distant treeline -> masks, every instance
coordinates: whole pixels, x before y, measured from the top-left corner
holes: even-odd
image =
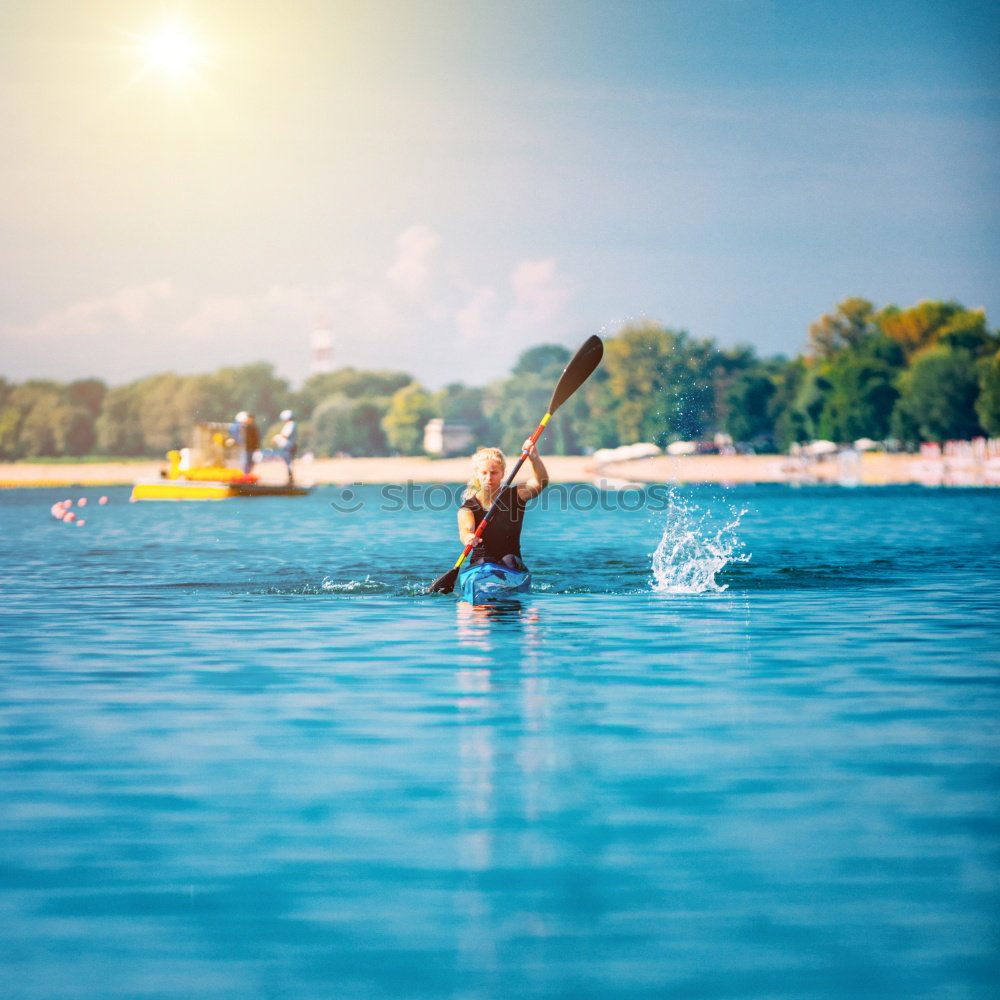
[[[792,442],[819,439],[847,442],[863,437],[897,440],[901,446],[1000,433],[1000,334],[987,328],[986,313],[951,302],[924,302],[905,310],[890,306],[877,310],[869,301],[851,297],[810,326],[808,352],[795,358],[759,358],[752,347],[719,348],[714,342],[650,323],[627,326],[606,341],[605,360],[594,376],[554,417],[545,441],[548,452],[571,454],[643,440],[665,445],[673,440],[701,440],[721,431],[756,451],[785,450]],[[229,421],[238,410],[254,412],[268,439],[282,408],[292,408],[300,420],[303,451],[360,456],[422,453],[423,427],[432,416],[470,425],[474,440],[515,451],[545,411],[554,382],[571,355],[563,346],[545,344],[524,351],[509,375],[480,389],[457,383],[430,392],[403,372],[343,369],[310,377],[297,392],[265,362],[199,375],[158,374],[113,388],[94,378],[64,384],[38,379],[15,385],[0,378],[0,459],[66,456],[156,456],[188,442],[193,423],[204,420]]]

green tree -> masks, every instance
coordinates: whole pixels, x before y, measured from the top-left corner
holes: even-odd
[[[948,323],[938,332],[937,343],[955,350],[965,350],[977,357],[987,357],[1000,348],[1000,337],[988,330],[985,311],[981,309],[968,310],[962,309],[949,319]]]
[[[347,367],[331,372],[312,375],[307,379],[297,397],[297,405],[302,413],[309,413],[324,400],[336,396],[354,399],[381,397],[389,398],[397,391],[414,381],[411,376],[403,372],[379,370],[369,371]]]
[[[518,450],[526,437],[531,433],[547,407],[556,383],[573,356],[563,345],[542,344],[522,352],[512,370],[512,380],[528,379],[520,389],[508,387],[507,394],[527,396],[527,406],[533,405],[548,391],[548,396],[541,404],[541,410],[521,428],[508,427],[505,437]],[[583,434],[589,418],[589,408],[586,394],[578,391],[563,404],[547,425],[543,447],[552,454],[579,454],[584,449]]]
[[[180,375],[173,373],[159,373],[107,391],[103,397],[101,412],[96,424],[97,444],[102,451],[118,455],[158,454],[189,444],[193,425],[201,421],[229,422],[239,409],[254,413],[260,426],[267,426],[293,398],[287,380],[275,376],[272,365],[262,362],[244,366],[225,368],[208,375]],[[92,396],[98,394],[94,386],[85,386],[86,391]]]
[[[265,426],[276,419],[282,410],[293,403],[294,397],[287,380],[276,375],[272,364],[263,361],[247,365],[221,369],[209,376],[210,391],[204,396],[199,397],[202,401],[198,412],[185,416],[190,423],[196,420],[231,420],[237,411],[244,411],[254,414],[258,425]]]
[[[979,364],[979,394],[975,408],[979,421],[989,435],[1000,437],[1000,349],[991,358],[983,359]]]
[[[388,410],[382,421],[382,428],[389,448],[405,455],[416,455],[423,454],[423,438],[425,425],[435,414],[434,402],[430,394],[421,386],[415,382],[396,391],[391,398]]]
[[[860,298],[849,298],[810,327],[810,354],[792,375],[794,392],[777,392],[773,405],[776,441],[782,449],[792,442],[820,438],[847,441],[863,436],[885,437],[888,433],[891,414],[898,394],[894,382],[905,361],[902,347],[883,333],[878,324],[872,303]]]
[[[95,378],[88,378],[75,381],[66,386],[64,394],[65,401],[72,406],[81,407],[88,411],[95,420],[100,413],[104,397],[107,391],[107,385],[102,381]]]
[[[519,453],[522,443],[531,434],[546,411],[552,392],[551,380],[538,375],[522,375],[497,382],[488,387],[485,396],[487,413],[498,434],[498,441],[494,442],[507,454]],[[555,423],[553,419],[541,449],[556,452],[557,446],[551,433]]]
[[[899,378],[900,395],[893,414],[893,432],[905,440],[919,439],[942,442],[949,439],[967,439],[981,432],[975,406],[979,390],[975,360],[967,351],[933,347],[920,354]]]
[[[607,373],[607,387],[614,411],[617,436],[620,443],[648,440],[661,445],[672,439],[699,437],[716,422],[712,374],[717,352],[711,340],[695,340],[683,331],[673,331],[651,323],[627,327],[605,344],[604,367]]]
[[[545,377],[551,375],[557,377],[566,366],[572,357],[571,352],[565,347],[555,344],[542,344],[528,349],[520,355],[511,372],[512,376],[534,375]]]
[[[249,392],[252,401],[244,407],[236,406],[232,395],[233,383],[220,385],[218,373],[209,375],[195,375],[183,377],[177,387],[177,394],[173,401],[174,420],[177,432],[185,441],[190,434],[190,429],[195,423],[204,421],[230,423],[236,412],[242,409],[254,414],[258,426],[263,426],[279,412],[272,414],[253,405],[253,400],[258,400],[264,394],[267,403],[272,409],[281,403],[281,398],[274,399],[269,393]]]
[[[565,455],[580,455],[589,443],[586,437],[586,430],[590,421],[590,411],[587,394],[578,391],[563,404],[549,422],[543,442],[545,448],[552,454]],[[535,429],[529,425],[522,438]],[[555,383],[550,382],[549,387],[550,396]]]
[[[844,300],[835,307],[834,311],[823,315],[809,327],[809,343],[810,353],[814,358],[823,359],[830,358],[841,350],[854,348],[875,331],[874,314],[874,307],[868,300],[858,297],[852,297]]]
[[[19,436],[19,447],[20,457],[34,457],[51,456],[57,453],[51,419],[51,415],[58,403],[58,397],[52,397],[30,408],[25,414],[20,427]]]
[[[715,350],[709,369],[713,390],[714,421],[708,429],[725,429],[729,422],[733,388],[743,375],[754,369],[762,369],[765,365],[757,359],[754,349],[748,345],[739,344],[732,347]]]
[[[819,437],[819,421],[825,405],[826,396],[830,389],[830,383],[826,378],[822,367],[808,366],[797,384],[797,390],[791,403],[792,417],[791,422],[799,436],[795,440],[804,441]]]
[[[138,416],[140,428],[145,448],[157,453],[164,453],[171,449],[183,447],[187,443],[191,430],[191,422],[187,414],[180,412],[178,400],[185,381],[184,377],[171,373],[162,373],[142,380],[134,385],[139,397]]]
[[[103,400],[101,413],[96,423],[97,445],[100,452],[110,455],[123,456],[134,456],[150,454],[151,449],[147,448],[140,423],[141,398],[137,382],[110,389]]]
[[[886,336],[901,347],[907,359],[913,358],[918,352],[939,344],[943,346],[970,351],[974,354],[987,353],[996,347],[986,327],[986,318],[984,310],[968,310],[958,302],[923,301],[903,311],[895,306],[889,306],[880,311],[876,318],[877,325]]]
[[[763,371],[756,369],[742,373],[728,390],[726,401],[728,411],[724,426],[734,441],[763,445],[773,440],[775,419],[770,405],[777,391],[774,380]]]
[[[21,414],[17,432],[16,458],[51,456],[57,453],[52,424],[52,414],[60,402],[61,388],[57,383],[46,380],[31,380],[13,389],[8,396],[8,404]]]
[[[50,416],[55,455],[82,456],[91,452],[96,441],[95,420],[90,410],[83,406],[64,403],[56,406]]]
[[[885,364],[897,372],[907,365],[905,354],[900,345],[884,335],[879,331],[861,340],[852,353],[857,357]]]
[[[5,405],[0,408],[0,460],[9,461],[19,458],[20,429],[22,418],[21,412],[15,406]]]
[[[519,357],[509,378],[492,383],[482,394],[482,408],[490,433],[476,440],[497,443],[507,453],[519,452],[526,437],[531,434],[546,411],[556,382],[573,355],[562,345],[542,344],[524,351]],[[581,433],[587,422],[590,410],[584,392],[578,392],[563,404],[547,425],[545,436],[540,446],[543,451],[552,454],[577,454],[584,449]]]
[[[587,418],[581,425],[581,443],[588,449],[612,448],[620,444],[618,433],[616,415],[617,399],[610,388],[608,375],[602,364],[595,372],[584,386],[582,394],[585,399],[587,410]]]
[[[817,433],[820,438],[841,442],[852,441],[864,436],[880,439],[888,437],[892,411],[899,394],[894,384],[896,373],[892,366],[882,361],[865,356],[860,352],[844,352],[836,357],[826,370],[825,379],[828,386],[817,422]]]
[[[466,386],[460,383],[452,383],[435,393],[433,401],[436,415],[451,423],[465,423],[469,428],[474,442],[478,447],[499,439],[499,435],[484,412],[484,394],[483,390]]]
[[[384,455],[388,453],[388,445],[382,426],[382,421],[387,413],[389,401],[384,397],[376,399],[354,399],[344,396],[333,396],[320,403],[312,414],[312,442],[314,450],[322,455],[346,454],[352,456],[367,456]]]
[[[787,450],[792,443],[805,441],[810,438],[805,416],[795,405],[801,394],[805,383],[812,378],[812,371],[801,356],[790,361],[777,364],[772,377],[775,387],[775,393],[771,400],[770,409],[774,425],[774,441],[776,448],[782,451]]]

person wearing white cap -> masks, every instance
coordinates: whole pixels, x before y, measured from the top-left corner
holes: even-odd
[[[247,413],[244,411],[240,411],[235,416],[229,427],[228,435],[229,435],[228,447],[242,447],[243,427],[247,418]]]
[[[288,475],[288,484],[292,486],[294,482],[293,473],[293,463],[297,450],[297,423],[294,418],[293,412],[289,409],[285,409],[280,414],[280,418],[283,422],[282,429],[274,436],[274,443],[279,455],[286,463]]]

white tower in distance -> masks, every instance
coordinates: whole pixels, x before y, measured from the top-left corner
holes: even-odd
[[[324,374],[333,370],[333,357],[334,337],[330,330],[323,328],[317,328],[311,333],[310,340],[311,357],[310,364],[310,374]]]

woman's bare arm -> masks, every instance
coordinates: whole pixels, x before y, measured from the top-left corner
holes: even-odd
[[[458,509],[458,526],[460,538],[463,545],[468,545],[475,533],[476,527],[474,513],[467,507],[463,507]]]
[[[518,495],[521,500],[526,501],[535,498],[545,489],[549,482],[549,476],[535,445],[529,440],[525,442],[523,447],[527,449],[528,458],[532,468],[532,474],[525,484],[518,486]]]

